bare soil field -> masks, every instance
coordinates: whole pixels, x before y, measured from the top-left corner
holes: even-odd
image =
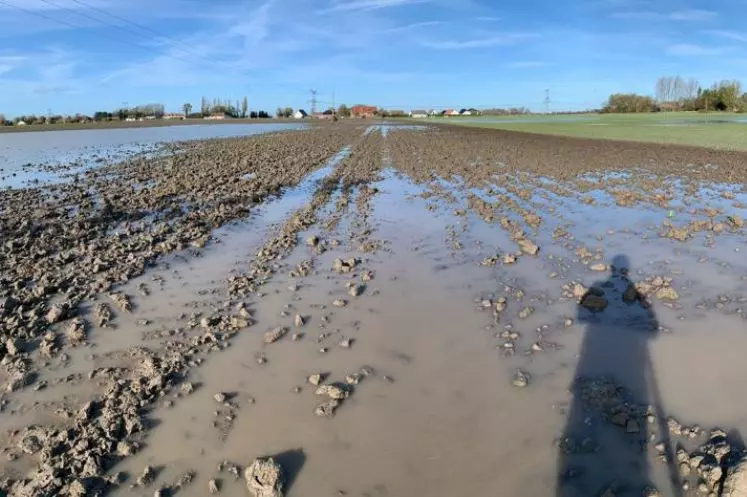
[[[0,493],[12,496],[174,495],[337,496],[624,496],[747,495],[747,461],[741,434],[747,430],[747,407],[743,384],[747,369],[747,269],[745,237],[747,154],[686,147],[590,140],[447,126],[412,126],[351,122],[323,124],[307,130],[181,144],[162,153],[71,174],[57,185],[0,191]]]

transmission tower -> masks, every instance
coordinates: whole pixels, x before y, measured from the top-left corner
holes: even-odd
[[[310,102],[311,106],[311,113],[312,117],[316,113],[317,99],[317,90],[313,89],[310,90],[311,96]]]
[[[551,102],[550,95],[550,90],[546,88],[545,93],[544,105],[545,107],[545,113],[548,114],[550,113],[550,106]]]

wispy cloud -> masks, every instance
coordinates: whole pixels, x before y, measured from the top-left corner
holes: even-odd
[[[728,51],[729,49],[725,47],[709,47],[693,44],[676,44],[668,47],[666,51],[669,55],[690,56],[702,56],[719,55]]]
[[[415,30],[426,27],[438,26],[439,25],[444,25],[445,23],[441,21],[424,21],[426,22],[421,22],[398,26],[393,27],[386,30],[386,32],[399,32]]]
[[[610,15],[611,18],[616,19],[636,20],[659,21],[683,21],[687,22],[706,21],[712,20],[717,17],[717,13],[713,11],[698,9],[685,9],[664,13],[648,10],[630,11],[616,12]]]
[[[506,64],[506,68],[514,68],[518,69],[529,68],[540,68],[549,67],[555,65],[554,63],[545,61],[516,61],[518,62],[513,62]]]
[[[475,19],[476,20],[482,22],[496,22],[502,20],[502,18],[493,16],[480,16]]]
[[[706,30],[702,33],[709,35],[725,39],[743,42],[747,42],[747,35],[740,32],[725,30]]]
[[[348,11],[367,11],[393,7],[398,7],[406,5],[429,2],[431,0],[336,0],[331,7],[318,11],[322,13]]]
[[[685,9],[672,12],[668,15],[668,19],[679,21],[704,21],[711,20],[717,17],[717,13],[713,11],[698,9]]]
[[[457,50],[483,48],[497,46],[512,45],[538,36],[532,33],[514,33],[512,34],[506,34],[494,35],[481,38],[462,40],[420,40],[418,45],[428,48],[438,50]]]

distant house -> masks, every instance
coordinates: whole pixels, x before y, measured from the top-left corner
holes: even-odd
[[[299,109],[293,113],[293,117],[296,119],[302,119],[307,117],[309,115],[303,109]]]
[[[227,113],[214,113],[210,115],[203,118],[206,120],[223,120],[232,119],[231,115]]]
[[[424,110],[413,110],[409,112],[409,117],[414,118],[427,118],[428,116],[428,112]]]
[[[373,106],[363,105],[356,105],[351,107],[350,111],[352,117],[361,118],[373,118],[377,112],[377,108]]]
[[[125,120],[127,122],[136,122],[137,120],[137,118],[135,117],[129,116],[131,117],[126,117]]]
[[[465,116],[469,116],[473,114],[472,113],[470,110],[464,109],[459,112],[459,115]]]
[[[186,115],[183,113],[167,113],[163,115],[163,119],[170,120],[177,120],[182,119],[180,120],[186,119]]]
[[[21,120],[16,123],[17,126],[26,126],[27,123],[25,121]]]
[[[442,114],[445,116],[457,116],[459,115],[459,111],[452,109],[447,109],[442,112]]]

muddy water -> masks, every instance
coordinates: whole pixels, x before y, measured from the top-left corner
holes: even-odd
[[[744,231],[694,232],[686,244],[660,236],[665,221],[677,225],[706,217],[699,213],[705,206],[723,209],[723,215],[746,215],[744,194],[723,198],[733,184],[698,185],[690,194],[675,181],[662,180],[660,187],[674,193],[666,207],[645,201],[620,206],[613,185],[554,179],[529,173],[507,180],[510,175],[410,175],[390,136],[419,129],[371,129],[318,170],[254,211],[251,218],[222,227],[204,249],[170,255],[120,289],[133,297],[134,313],[117,315],[114,329],[92,329],[92,347],[71,351],[69,365],[43,372],[46,381],[104,366],[133,366],[124,351],[136,345],[157,349],[169,341],[197,335],[184,318],[197,311],[209,315],[227,306],[227,278],[244,273],[265,243],[297,211],[310,205],[323,184],[335,183],[337,172],[364,156],[376,180],[337,186],[311,226],[295,234],[300,243],[277,262],[279,271],[260,291],[243,299],[256,322],[187,373],[196,391],[185,396],[176,388],[147,410],[151,428],[138,452],[113,467],[130,477],[113,495],[145,495],[194,471],[194,482],[178,490],[178,496],[206,495],[210,478],[218,480],[222,495],[247,495],[244,483],[218,466],[225,460],[243,467],[260,455],[274,455],[285,469],[290,496],[511,495],[546,496],[599,495],[615,481],[620,485],[615,495],[642,495],[644,486],[655,487],[664,495],[684,495],[669,479],[669,466],[659,461],[653,445],[669,438],[664,424],[670,415],[687,425],[747,432],[747,408],[743,396],[747,270]],[[570,392],[578,377],[611,377],[635,405],[652,406],[657,415],[629,432],[614,425]],[[27,407],[33,402],[74,403],[101,390],[83,379],[13,399],[13,412],[3,420],[3,428],[23,426],[22,422],[48,422],[48,409]],[[611,263],[626,258],[631,282],[668,276],[679,295],[673,302],[651,297],[652,309],[622,303],[623,281],[617,273],[591,270],[592,263]],[[323,372],[330,384],[364,368],[374,374],[362,378],[330,420],[313,415],[322,400],[305,378]],[[610,304],[603,314],[590,314],[561,288],[572,281],[603,288]],[[503,214],[520,223],[523,211],[540,216],[539,226],[523,226],[527,236],[541,247],[537,255],[520,255],[516,242],[498,221]],[[570,452],[565,440],[575,435],[577,421],[594,433],[593,453]],[[157,470],[156,482],[149,489],[128,487],[148,464]],[[360,263],[349,274],[332,271],[336,258],[360,257]],[[264,344],[263,333],[278,326],[288,327],[288,335],[273,344]],[[314,266],[307,276],[291,276],[288,271],[307,260]],[[519,253],[516,263],[484,264],[487,258]],[[303,242],[312,234],[328,247],[322,254]],[[366,286],[358,297],[346,292],[347,281]],[[530,377],[522,389],[512,383],[518,369]],[[506,297],[506,309],[496,317],[492,310],[499,298]],[[492,215],[474,205],[473,197],[491,204]],[[12,471],[23,472],[33,461],[14,461]],[[569,464],[587,470],[573,477],[565,472]],[[213,399],[219,391],[228,395],[224,403]],[[141,296],[140,284],[146,283],[150,294]],[[345,299],[346,307],[333,306],[334,299]],[[304,318],[302,328],[293,323],[297,314]]]

